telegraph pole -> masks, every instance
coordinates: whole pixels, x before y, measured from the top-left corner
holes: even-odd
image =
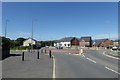
[[[7,29],[8,19],[6,19],[5,24],[5,38],[7,34]]]
[[[34,23],[35,19],[33,17],[32,22],[32,26],[31,37],[33,40],[34,35],[33,37],[34,31]],[[31,52],[33,48],[33,42],[31,39]]]
[[[110,32],[109,34],[109,41],[110,39]]]
[[[32,26],[31,37],[31,52],[32,54],[33,44],[33,40],[32,42],[33,38],[33,32],[34,20],[32,18]]]
[[[32,30],[31,37],[33,40],[33,32],[34,20],[32,18]]]

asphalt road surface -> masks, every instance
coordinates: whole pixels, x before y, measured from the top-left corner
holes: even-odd
[[[55,77],[58,78],[118,78],[119,73],[118,70],[118,60],[113,59],[105,56],[103,54],[104,51],[100,50],[102,51],[87,50],[86,52],[85,50],[85,56],[76,55],[65,53],[53,53],[55,60]]]

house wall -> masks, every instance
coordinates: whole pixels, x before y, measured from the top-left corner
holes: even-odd
[[[117,42],[113,42],[113,46],[119,46],[119,43]]]
[[[69,42],[61,42],[61,46],[64,47],[71,47],[71,43]]]
[[[59,41],[58,43],[54,43],[54,47],[61,46],[62,45]]]
[[[57,45],[57,43],[54,43],[54,47],[58,46]]]
[[[79,42],[80,46],[81,47],[85,47],[86,45],[90,46],[90,42],[81,41]]]
[[[111,40],[107,40],[104,42],[102,42],[101,46],[106,47],[108,47],[114,44],[113,43]]]
[[[75,39],[71,40],[71,46],[79,46],[79,40]]]
[[[32,45],[37,43],[33,40],[31,39],[29,39],[23,42],[23,46],[29,46],[29,44],[33,44]]]

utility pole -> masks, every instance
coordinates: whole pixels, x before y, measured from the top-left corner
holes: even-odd
[[[31,37],[33,40],[33,31],[34,23],[34,19],[32,19],[32,30]]]
[[[33,37],[34,33],[34,23],[35,19],[33,17],[32,20],[32,26],[31,37],[32,38],[31,41],[31,52],[33,48],[33,40],[32,42],[34,35]]]
[[[8,19],[6,19],[5,24],[5,38],[7,34],[7,29]]]
[[[109,34],[109,41],[110,39],[110,32]]]
[[[33,31],[34,23],[34,19],[32,19],[32,26],[31,37],[31,51],[32,53],[33,45],[33,40],[32,42],[33,38]]]
[[[109,41],[110,39],[110,32],[109,34]],[[110,41],[109,43],[109,50],[110,48]]]

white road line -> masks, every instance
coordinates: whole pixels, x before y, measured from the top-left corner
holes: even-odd
[[[82,55],[82,57],[85,57],[85,55]]]
[[[111,71],[120,75],[120,73],[110,68],[106,67],[105,66],[106,69]]]
[[[104,55],[111,58],[115,59],[120,60],[120,58],[115,57],[105,54],[106,51],[104,51],[103,54]]]
[[[53,78],[57,77],[55,75],[56,70],[55,72],[55,59],[53,55]]]
[[[94,63],[95,63],[97,62],[89,58],[85,58]]]
[[[70,52],[69,54],[71,54]]]

